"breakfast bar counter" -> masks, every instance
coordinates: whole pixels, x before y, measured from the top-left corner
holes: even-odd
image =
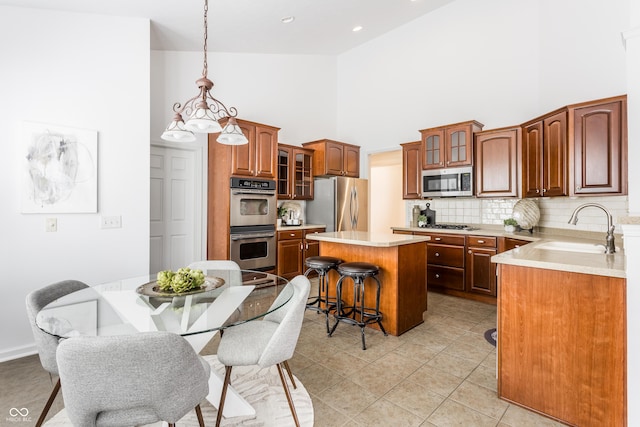
[[[426,236],[401,235],[389,233],[375,233],[356,231],[318,233],[306,237],[310,240],[317,240],[320,244],[319,252],[321,256],[330,256],[339,258],[346,262],[365,262],[377,265],[380,269],[379,278],[381,282],[380,309],[383,315],[382,322],[385,329],[389,334],[398,336],[423,322],[423,315],[427,305],[426,280],[426,242],[431,239]],[[334,285],[340,276],[334,270],[329,273],[329,282]],[[343,290],[343,299],[348,300],[353,297],[348,285]],[[373,304],[374,293],[367,293],[365,304]],[[330,295],[335,296],[335,286],[330,286]],[[373,279],[367,278],[365,284],[374,283]],[[378,325],[373,324],[369,327],[376,328]]]

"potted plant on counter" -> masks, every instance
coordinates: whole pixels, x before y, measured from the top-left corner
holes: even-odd
[[[517,225],[518,225],[517,221],[513,218],[509,218],[504,220],[504,227],[505,231],[511,233],[515,231],[516,224]]]
[[[287,209],[283,206],[285,205],[282,205],[277,208],[277,226],[281,226],[282,222],[282,218],[287,215]]]

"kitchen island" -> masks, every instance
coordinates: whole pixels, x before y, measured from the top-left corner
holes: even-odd
[[[427,306],[426,279],[426,242],[431,238],[424,236],[416,236],[387,233],[373,233],[357,231],[317,233],[306,238],[320,242],[319,252],[321,256],[330,256],[339,258],[346,262],[365,262],[377,265],[380,269],[379,278],[381,282],[380,309],[383,315],[383,326],[389,334],[397,336],[423,322],[423,314]],[[340,276],[334,270],[329,273],[330,295],[335,296],[335,284]],[[351,286],[343,286],[343,299],[348,303],[353,295]],[[374,292],[367,292],[365,300],[365,305],[374,306]],[[368,327],[377,328],[377,324],[372,324]],[[369,277],[364,284],[374,280]]]

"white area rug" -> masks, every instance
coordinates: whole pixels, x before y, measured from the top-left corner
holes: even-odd
[[[276,367],[272,367],[268,369],[260,369],[255,366],[250,367],[233,367],[231,383],[238,393],[246,399],[256,410],[256,415],[252,417],[236,417],[222,420],[221,426],[273,426],[282,427],[295,426],[288,404]],[[289,385],[300,424],[304,426],[312,427],[314,422],[314,413],[310,396],[300,381],[294,376],[298,389],[294,389]],[[44,424],[48,427],[72,427],[64,409]],[[206,426],[214,426],[218,411],[206,401],[201,406]],[[197,427],[198,423],[195,411],[191,411],[177,423],[178,427]],[[215,356],[204,356],[214,370],[224,377],[224,367],[220,364]],[[156,423],[149,426],[158,427],[164,424]]]

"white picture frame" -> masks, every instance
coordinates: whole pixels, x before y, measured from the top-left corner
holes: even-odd
[[[97,131],[29,122],[24,122],[22,130],[22,178],[21,213],[97,213],[97,178],[98,166]]]

